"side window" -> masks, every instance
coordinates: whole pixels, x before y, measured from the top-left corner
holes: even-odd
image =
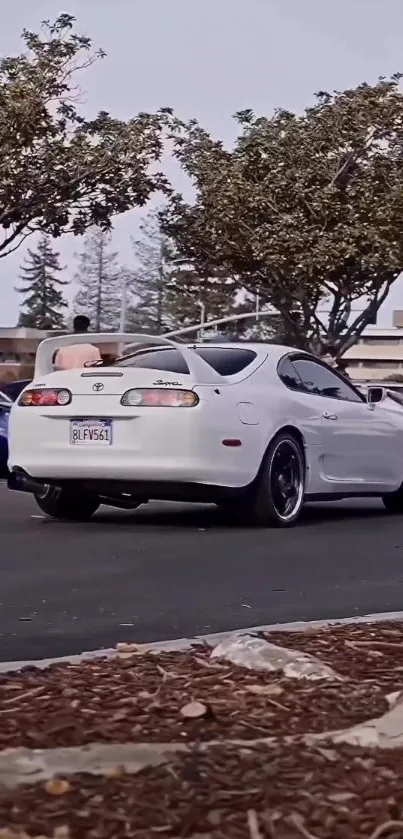
[[[201,358],[209,363],[212,368],[221,375],[226,376],[234,375],[242,371],[256,359],[256,353],[249,349],[241,348],[223,348],[211,347],[196,348],[195,351]]]
[[[280,361],[277,369],[278,375],[281,380],[288,389],[295,391],[301,391],[305,390],[301,380],[293,364],[289,358],[285,358]]]
[[[345,381],[326,367],[309,359],[299,359],[292,362],[295,368],[302,381],[304,391],[313,394],[341,400],[356,402],[362,402],[364,401],[354,389]]]
[[[126,357],[121,360],[116,362],[116,366],[120,367],[141,368],[180,374],[188,374],[189,370],[185,361],[180,352],[174,349],[164,348],[160,350],[151,348]]]

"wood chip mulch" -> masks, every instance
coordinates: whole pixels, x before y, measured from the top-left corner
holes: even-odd
[[[403,689],[403,622],[395,621],[384,621],[386,622],[345,625],[334,625],[324,629],[314,629],[306,631],[285,631],[266,633],[265,637],[272,643],[314,655],[341,675],[356,680],[374,681],[385,689],[391,691]]]
[[[134,655],[126,659],[99,660],[77,665],[55,665],[45,670],[29,668],[22,672],[0,676],[0,749],[11,747],[43,748],[61,746],[82,745],[92,742],[159,742],[262,738],[267,736],[319,732],[346,727],[382,714],[388,709],[384,690],[375,683],[367,684],[359,678],[344,683],[323,681],[319,682],[281,678],[281,674],[259,673],[221,661],[209,659],[209,649],[199,647],[191,652]],[[196,701],[204,706],[200,715],[186,716],[183,707]]]
[[[142,771],[138,775],[104,778],[82,775],[0,792],[0,837],[54,837],[58,839],[152,839],[156,837],[175,839],[316,839],[403,839],[403,750],[366,750],[348,746],[308,747],[298,743],[291,745],[277,743],[274,747],[234,748],[219,746],[204,755],[196,749],[188,756],[177,756],[167,765]]]

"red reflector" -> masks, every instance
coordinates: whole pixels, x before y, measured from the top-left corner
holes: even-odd
[[[240,439],[234,439],[228,438],[230,439],[226,439],[222,440],[222,444],[225,446],[230,447],[238,447],[242,445],[242,443]]]

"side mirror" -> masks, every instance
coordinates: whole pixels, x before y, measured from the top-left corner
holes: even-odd
[[[374,404],[382,402],[386,396],[386,392],[385,388],[381,387],[368,387],[367,400],[369,404]]]

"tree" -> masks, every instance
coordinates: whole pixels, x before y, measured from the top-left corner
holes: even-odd
[[[234,283],[224,276],[203,277],[197,272],[192,264],[183,260],[179,257],[171,240],[162,232],[160,218],[164,211],[160,209],[149,213],[140,227],[140,238],[132,241],[137,264],[131,285],[131,290],[136,301],[130,311],[130,326],[159,333],[182,326],[198,323],[203,317],[205,321],[228,315],[234,300]]]
[[[39,230],[57,237],[66,232],[81,234],[94,225],[105,231],[110,229],[114,215],[144,204],[155,190],[166,188],[166,180],[160,172],[150,171],[150,166],[159,161],[163,146],[162,132],[169,109],[163,109],[155,115],[142,113],[126,122],[115,118],[102,110],[94,119],[87,120],[78,112],[76,74],[104,56],[103,51],[93,52],[91,40],[74,32],[75,18],[63,13],[52,23],[46,20],[40,34],[23,30],[25,53],[0,59],[0,227],[4,233],[0,244],[0,257],[4,257],[18,248],[27,236]]]
[[[28,248],[28,254],[24,263],[21,268],[21,276],[25,285],[14,289],[24,297],[19,320],[19,326],[48,330],[53,329],[63,329],[65,325],[63,311],[69,306],[63,296],[62,287],[68,286],[68,281],[60,279],[58,275],[62,270],[59,261],[60,254],[52,249],[48,237],[44,235],[40,240],[36,252]]]
[[[281,319],[277,313],[271,311],[270,315],[261,316],[261,302],[259,296],[243,291],[238,302],[236,302],[233,308],[232,314],[237,315],[247,314],[254,316],[235,321],[228,324],[228,329],[234,338],[261,341],[267,341],[280,343],[284,343]]]
[[[132,236],[132,242],[136,265],[133,271],[133,279],[130,289],[135,303],[130,307],[128,321],[131,328],[138,329],[159,334],[167,330],[171,324],[166,304],[167,285],[169,277],[169,266],[172,256],[169,240],[161,233],[158,215],[158,211],[150,211],[140,226],[140,238],[136,240]]]
[[[381,78],[375,85],[363,84],[346,92],[317,93],[315,103],[300,116],[279,109],[270,117],[256,117],[251,110],[236,114],[240,133],[232,151],[213,139],[194,121],[187,123],[173,121],[174,152],[196,188],[196,202],[188,205],[179,194],[172,195],[162,219],[162,231],[171,237],[179,253],[201,271],[223,270],[251,293],[259,292],[261,301],[273,304],[280,315],[287,343],[321,352],[342,353],[374,318],[403,268],[403,97],[399,89],[400,74],[388,80]]]
[[[219,275],[203,277],[196,270],[192,264],[181,264],[180,259],[177,265],[172,264],[168,277],[166,295],[166,308],[175,326],[186,326],[225,317],[234,313],[235,297],[234,283],[229,277]]]
[[[79,288],[74,300],[74,314],[84,314],[88,316],[95,331],[116,331],[119,327],[122,293],[122,270],[118,263],[118,253],[111,251],[111,235],[101,230],[94,229],[86,234],[82,251],[77,255],[78,261],[78,269],[73,279]]]

